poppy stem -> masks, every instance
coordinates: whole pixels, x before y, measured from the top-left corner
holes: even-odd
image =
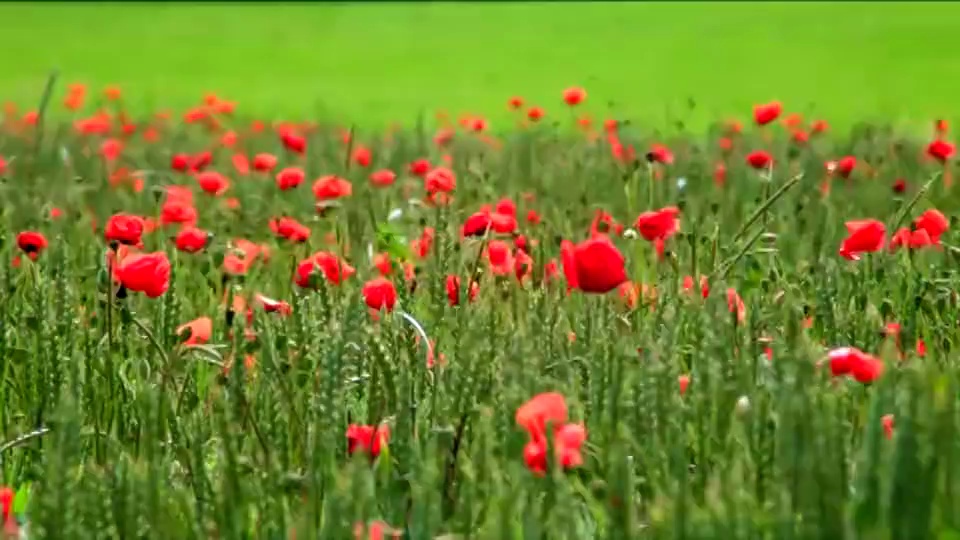
[[[901,207],[891,225],[888,229],[890,231],[896,231],[913,208],[932,186],[935,181],[943,174],[938,171],[932,175],[930,179],[925,183],[921,187],[916,193],[913,198]]]
[[[733,238],[734,243],[743,236],[752,224],[756,222],[761,216],[765,216],[770,207],[786,193],[791,188],[797,184],[803,177],[805,173],[801,172],[782,185],[779,189],[769,196],[761,206],[757,208],[754,212],[741,227]]]

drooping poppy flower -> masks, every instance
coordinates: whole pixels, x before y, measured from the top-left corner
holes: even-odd
[[[352,455],[357,452],[369,454],[372,460],[379,456],[383,447],[389,443],[390,435],[389,425],[383,424],[379,426],[350,424],[346,432],[346,436],[348,444],[348,454]]]
[[[927,232],[934,243],[940,243],[940,237],[949,229],[949,221],[941,212],[935,209],[928,209],[914,220],[914,225],[917,229],[921,229]]]
[[[213,324],[210,318],[204,316],[183,324],[176,329],[176,334],[180,335],[189,330],[189,335],[183,344],[188,346],[208,343],[212,335]]]
[[[193,172],[200,172],[212,163],[213,157],[211,151],[204,151],[195,155],[190,158],[189,170]]]
[[[572,107],[580,104],[586,99],[587,95],[585,90],[579,87],[571,87],[563,91],[563,99],[566,104]]]
[[[168,290],[171,266],[165,252],[156,252],[147,254],[129,254],[118,262],[116,269],[116,275],[121,283],[127,290],[144,293],[151,298],[156,298],[164,294]]]
[[[881,417],[881,425],[885,436],[888,440],[893,438],[894,432],[894,415],[890,414],[886,414]]]
[[[456,188],[456,177],[453,171],[445,167],[435,167],[426,174],[424,178],[424,183],[425,189],[429,194],[444,193],[448,193],[452,191]]]
[[[782,105],[779,101],[775,101],[765,104],[756,105],[753,110],[754,119],[757,125],[763,126],[772,122],[778,118],[782,111]]]
[[[360,145],[353,150],[352,161],[361,167],[368,167],[372,161],[372,154],[370,149],[365,146]]]
[[[849,221],[845,224],[848,234],[841,244],[839,254],[843,257],[853,261],[860,260],[860,253],[875,252],[880,250],[884,247],[886,230],[884,224],[878,220],[872,219]]]
[[[427,257],[432,247],[435,235],[435,230],[431,227],[425,227],[419,238],[413,239],[410,244],[411,250],[416,256],[422,259]]]
[[[310,236],[310,229],[293,218],[287,217],[282,217],[277,219],[273,219],[269,221],[269,227],[273,233],[292,242],[305,242]]]
[[[161,224],[165,225],[179,223],[177,224],[191,225],[195,224],[197,220],[197,212],[192,203],[177,199],[169,199],[161,206]]]
[[[252,160],[252,167],[255,171],[267,173],[273,170],[276,166],[278,162],[278,158],[274,155],[269,153],[257,153]]]
[[[936,140],[928,144],[925,152],[931,157],[942,163],[947,161],[952,158],[955,153],[955,146],[951,143],[941,140]]]
[[[122,213],[118,213],[108,218],[105,226],[104,235],[105,239],[109,242],[116,242],[120,244],[136,246],[141,245],[141,238],[145,227],[144,219],[140,216]]]
[[[736,314],[737,322],[742,323],[746,317],[746,306],[739,294],[734,288],[728,288],[726,292],[728,311],[731,313]]]
[[[328,175],[318,178],[314,183],[312,189],[315,198],[320,201],[332,200],[350,196],[352,193],[352,185],[348,180],[332,175]]]
[[[459,276],[455,275],[449,275],[446,277],[445,286],[448,299],[451,306],[458,306],[460,303],[460,289],[461,281]],[[479,284],[475,281],[471,280],[468,295],[467,293],[468,302],[473,302],[476,298],[479,292]]]
[[[396,175],[391,169],[381,169],[370,174],[370,180],[373,185],[379,187],[386,187],[392,185],[396,179]]]
[[[305,178],[305,172],[299,167],[286,167],[277,173],[276,177],[275,177],[278,188],[282,190],[287,190],[295,188],[303,182]]]
[[[183,227],[177,234],[175,238],[175,244],[178,250],[187,253],[196,253],[202,251],[206,246],[211,236],[210,232],[189,225]]]
[[[397,292],[393,282],[381,276],[373,278],[365,283],[361,291],[367,306],[372,309],[377,311],[384,310],[391,313],[397,301]]]
[[[48,247],[48,241],[42,233],[33,231],[23,231],[16,236],[16,243],[19,249],[26,253],[29,258],[36,260],[40,253]]]
[[[299,154],[304,154],[306,150],[307,144],[306,138],[301,135],[296,133],[291,130],[283,130],[279,135],[282,143],[285,148],[290,151]]]
[[[573,262],[575,267],[577,288],[584,292],[603,294],[615,289],[622,283],[627,280],[625,269],[625,261],[623,256],[609,238],[603,235],[598,235],[576,245],[573,252]],[[567,264],[566,256],[563,263]]]
[[[761,150],[750,152],[746,157],[746,161],[749,166],[755,169],[766,169],[773,161],[773,157],[768,152]]]
[[[207,193],[212,195],[219,196],[226,192],[230,186],[230,182],[227,177],[215,171],[203,171],[196,174],[196,180],[202,190]]]

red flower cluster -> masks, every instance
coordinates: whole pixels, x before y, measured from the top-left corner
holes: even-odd
[[[526,466],[536,474],[544,474],[548,467],[548,436],[553,435],[549,444],[553,451],[558,464],[565,469],[579,467],[583,462],[581,448],[587,437],[586,430],[582,424],[567,423],[568,417],[567,408],[564,396],[554,391],[537,395],[517,409],[515,419],[517,424],[528,432],[530,439],[524,449],[524,458]]]

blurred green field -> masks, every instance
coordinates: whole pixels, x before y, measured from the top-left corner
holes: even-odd
[[[498,118],[508,97],[517,94],[560,115],[559,90],[570,85],[583,85],[590,93],[592,111],[599,114],[610,106],[637,119],[662,124],[666,119],[681,117],[694,125],[746,111],[753,102],[781,98],[790,110],[816,112],[840,127],[864,119],[920,122],[936,116],[951,116],[960,87],[960,42],[951,36],[960,25],[960,4],[952,3],[589,3],[280,5],[90,4],[0,4],[0,46],[7,52],[0,75],[0,97],[26,104],[36,102],[50,67],[60,68],[63,82],[120,83],[136,107],[188,106],[206,89],[240,101],[242,110],[266,116],[321,114],[368,124],[413,120],[420,111],[478,112]],[[689,113],[688,99],[693,98],[698,107]]]

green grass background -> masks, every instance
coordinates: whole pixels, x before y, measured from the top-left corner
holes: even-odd
[[[680,116],[694,125],[733,114],[744,116],[754,102],[780,98],[791,111],[814,112],[841,127],[862,119],[920,122],[955,111],[960,91],[960,3],[771,3],[672,3],[332,4],[246,4],[232,5],[142,4],[0,4],[0,50],[5,51],[0,77],[0,97],[27,104],[36,102],[49,69],[59,67],[63,82],[120,83],[134,107],[184,107],[198,100],[204,91],[215,91],[240,102],[241,110],[265,116],[321,114],[368,124],[414,120],[419,111],[477,112],[503,119],[505,99],[517,93],[556,116],[565,114],[558,95],[565,86],[581,85],[589,91],[592,111],[601,115],[609,105],[639,120],[656,123]],[[688,113],[687,99],[694,98],[698,108]]]

